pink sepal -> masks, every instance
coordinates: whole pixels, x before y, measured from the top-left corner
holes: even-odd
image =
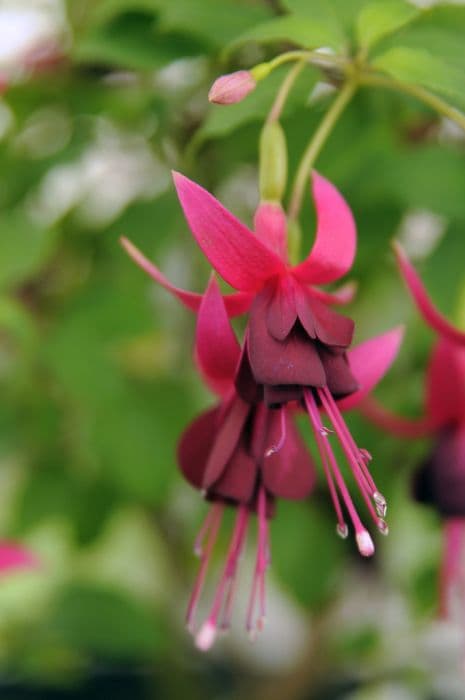
[[[147,259],[139,249],[130,241],[126,237],[121,237],[120,242],[123,247],[136,264],[150,276],[155,281],[180,300],[182,304],[192,311],[198,312],[202,301],[202,295],[200,294],[184,290],[173,285],[153,263]],[[243,292],[239,292],[228,295],[224,295],[224,302],[229,317],[233,317],[245,313],[248,309],[251,302],[252,296]]]
[[[347,273],[353,263],[356,247],[356,228],[352,213],[347,203],[333,184],[314,171],[312,180],[317,219],[317,229],[314,245],[307,258],[293,269],[293,274],[302,282],[312,284],[324,284],[335,281]]]
[[[35,554],[18,544],[13,542],[1,541],[0,544],[0,574],[4,575],[18,569],[26,569],[37,568],[39,565],[39,561]]]
[[[287,226],[286,217],[282,207],[279,203],[271,202],[261,202],[255,212],[254,221],[254,229],[257,237],[271,250],[275,253],[283,260],[287,261]]]
[[[195,239],[209,261],[222,278],[238,291],[253,292],[261,288],[264,282],[275,274],[283,273],[285,269],[283,261],[257,238],[252,232],[226,209],[208,191],[179,173],[173,172],[173,178],[183,210]]]
[[[356,346],[348,352],[348,359],[351,370],[359,385],[359,389],[348,396],[337,401],[340,410],[348,410],[353,408],[367,396],[381,379],[390,367],[398,352],[403,336],[404,328],[399,326],[383,334],[370,339]]]
[[[226,396],[231,389],[240,355],[240,347],[229,321],[219,287],[214,275],[212,274],[207,290],[202,300],[199,311],[196,330],[195,355],[200,369],[209,387],[220,396]]]
[[[428,325],[439,334],[447,338],[451,341],[465,345],[465,333],[454,327],[436,308],[431,301],[421,280],[399,243],[395,241],[392,243],[399,269],[419,311]]]

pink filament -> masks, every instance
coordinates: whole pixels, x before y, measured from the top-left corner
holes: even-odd
[[[203,534],[203,538],[208,534],[206,544],[200,555],[201,562],[188,605],[186,615],[186,623],[188,628],[192,630],[195,620],[195,615],[198,604],[203,588],[212,552],[216,542],[224,510],[224,505],[217,502],[212,506],[199,534]]]
[[[350,440],[352,440],[350,433],[328,389],[326,387],[317,391],[323,406],[327,413],[335,429],[355,479],[369,511],[375,523],[378,524],[379,518],[370,499],[373,491],[367,482],[358,460],[362,461],[359,456],[359,452],[354,443],[355,449],[357,450],[356,454]]]
[[[349,493],[343,477],[341,473],[331,446],[327,439],[322,438],[317,443],[323,462],[325,458],[323,455],[327,456],[336,483],[353,524],[356,534],[359,535],[367,531],[361,521]],[[314,427],[315,432],[321,432],[322,424],[315,398],[310,390],[305,390],[304,394],[305,400],[312,426]]]
[[[258,541],[256,561],[251,593],[247,613],[246,627],[251,635],[262,629],[266,618],[266,583],[265,578],[267,568],[270,562],[270,556],[268,522],[266,515],[266,495],[264,487],[261,485],[258,495]],[[257,616],[254,618],[257,606],[258,608]]]
[[[459,591],[464,595],[465,591],[460,589],[465,587],[465,563],[463,559],[465,551],[465,518],[450,518],[445,521],[444,528],[444,542],[443,557],[440,575],[440,616],[446,618],[452,616],[451,605],[454,594]]]
[[[210,626],[216,628],[218,623],[218,618],[224,604],[225,608],[225,619],[223,619],[223,624],[228,624],[232,605],[232,598],[234,590],[234,580],[238,561],[242,550],[248,523],[249,515],[249,509],[245,506],[241,505],[238,510],[235,524],[223,572],[218,585],[216,591],[210,614],[207,621]]]

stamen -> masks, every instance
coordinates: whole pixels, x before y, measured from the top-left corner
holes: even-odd
[[[205,623],[202,625],[196,638],[197,647],[203,650],[207,650],[213,644],[218,628],[217,621],[223,605],[225,594],[227,593],[225,605],[226,616],[230,616],[230,609],[232,605],[232,597],[229,601],[231,583],[235,576],[237,565],[242,549],[249,516],[249,509],[245,506],[241,505],[238,510],[235,525],[222,575],[219,582],[215,595],[210,614]]]
[[[208,651],[212,646],[216,638],[217,630],[216,625],[211,622],[208,619],[201,627],[195,638],[195,643],[198,649],[202,651]]]
[[[286,438],[286,415],[284,406],[283,405],[280,409],[281,432],[279,440],[276,444],[271,445],[265,452],[265,457],[269,457],[281,450],[285,442]]]
[[[368,557],[373,555],[375,550],[374,544],[370,535],[366,529],[361,529],[356,532],[356,540],[359,551],[363,556]]]
[[[213,507],[208,509],[208,511],[206,516],[202,524],[201,528],[196,537],[193,548],[194,553],[197,557],[201,557],[203,553],[203,544],[206,537],[212,525],[214,519],[214,515],[215,511]]]
[[[382,509],[379,504],[374,510],[371,500],[373,493],[372,487],[374,483],[366,467],[364,460],[359,460],[359,450],[356,446],[350,433],[327,387],[317,390],[323,406],[335,428],[339,439],[355,479],[368,509],[373,520],[376,524]],[[367,473],[369,477],[367,480]]]
[[[320,433],[323,437],[327,437],[331,434],[334,434],[335,431],[327,427],[322,425],[322,426],[319,431]]]
[[[317,426],[320,419],[319,418],[318,410],[315,404],[316,414],[314,414],[314,408],[307,403],[307,407],[309,411],[309,415],[311,424],[315,437],[322,462],[323,468],[328,485],[331,497],[338,521],[337,528],[337,532],[341,535],[347,528],[343,515],[342,510],[334,480],[327,459],[324,442],[322,439],[322,434]]]
[[[247,613],[246,628],[252,642],[255,638],[257,633],[263,629],[266,617],[266,594],[265,575],[269,560],[268,524],[266,516],[266,496],[265,489],[261,486],[258,495],[258,537],[256,562],[252,586]],[[258,596],[258,617],[254,620],[255,609],[257,605],[257,594]]]
[[[373,499],[375,503],[376,510],[378,514],[381,518],[385,517],[387,510],[387,504],[386,500],[380,492],[376,491],[373,494]]]
[[[380,533],[386,536],[389,534],[389,528],[386,522],[381,518],[378,521],[377,526]]]
[[[331,446],[327,440],[322,442],[338,487],[355,529],[357,541],[359,541],[359,535],[362,535],[362,545],[367,540],[363,536],[364,531],[369,536],[362,524],[349,493],[343,477],[341,473]],[[308,389],[304,393],[304,397],[314,431],[315,435],[317,435],[321,426],[321,420],[314,396]],[[317,443],[320,450],[320,442],[317,437]],[[367,545],[363,548],[368,551]],[[374,548],[372,543],[373,552]]]
[[[348,527],[346,523],[340,524],[338,523],[336,527],[337,534],[343,539],[346,539],[348,536]]]
[[[221,523],[224,510],[224,504],[217,502],[210,508],[211,516],[211,520],[209,523],[209,529],[207,541],[204,549],[200,557],[201,561],[199,569],[188,605],[186,615],[186,626],[192,633],[194,625],[195,615],[199,599],[202,592],[211,556],[218,534]]]

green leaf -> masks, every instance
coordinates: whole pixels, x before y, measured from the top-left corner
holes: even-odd
[[[273,19],[263,23],[241,34],[228,48],[228,53],[247,42],[265,43],[286,42],[305,48],[330,47],[337,49],[344,43],[344,37],[333,23],[304,16],[290,15]]]
[[[465,94],[465,71],[448,64],[442,59],[435,56],[426,50],[414,49],[406,47],[396,47],[389,50],[374,61],[373,66],[402,82],[421,86],[449,96],[462,98]]]
[[[291,12],[305,17],[316,18],[320,20],[324,19],[326,23],[336,26],[345,33],[351,28],[356,17],[369,0],[282,0],[283,6]]]
[[[163,31],[171,31],[180,32],[199,37],[216,47],[220,48],[251,27],[265,20],[270,16],[270,12],[263,7],[246,2],[235,0],[197,0],[193,2],[189,0],[158,0],[161,12],[160,27]]]
[[[383,37],[394,32],[399,29],[417,16],[420,11],[404,0],[381,0],[383,1],[373,2],[363,8],[357,20],[356,26],[356,30],[358,42],[362,47],[370,48]]]
[[[146,13],[128,13],[119,16],[109,23],[92,30],[81,38],[77,43],[73,52],[74,59],[83,62],[97,62],[124,67],[135,70],[151,70],[159,68],[178,58],[187,56],[198,55],[204,52],[202,48],[196,40],[186,35],[170,35],[157,33],[156,25],[152,16]]]
[[[454,66],[465,70],[465,53],[463,49],[463,39],[465,31],[465,6],[439,5],[428,10],[422,11],[413,22],[404,27],[394,36],[388,37],[382,41],[383,51],[400,45],[411,48],[427,50],[437,58],[441,59]]]
[[[31,278],[40,268],[52,251],[56,232],[43,229],[29,219],[23,211],[16,209],[0,213],[0,288],[10,287]]]
[[[314,506],[310,509],[307,504],[282,502],[279,505],[279,511],[271,526],[273,568],[282,582],[300,603],[309,607],[319,606],[334,592],[339,568],[342,562],[342,541],[336,536],[334,522],[326,514]],[[293,544],[298,542],[302,543],[302,548]]]
[[[105,657],[122,659],[149,658],[163,645],[164,634],[155,615],[145,606],[115,590],[82,584],[74,584],[66,587],[56,602],[51,624],[64,642],[83,651]]]

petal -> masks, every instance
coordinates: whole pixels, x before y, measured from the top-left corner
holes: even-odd
[[[340,193],[330,182],[314,171],[313,176],[313,195],[315,202],[317,221],[317,229],[314,245],[308,257],[293,269],[293,273],[300,281],[312,284],[325,284],[338,279],[350,269],[353,263],[356,247],[356,228],[352,213],[348,205]]]
[[[209,489],[209,495],[228,499],[246,504],[250,503],[253,497],[257,478],[257,469],[255,460],[245,451],[243,445],[239,444],[217,482]]]
[[[325,371],[328,388],[334,398],[346,396],[355,392],[358,388],[358,384],[352,373],[348,361],[346,351],[335,351],[323,346],[317,349]]]
[[[17,569],[26,568],[36,568],[39,564],[38,558],[30,551],[18,544],[13,542],[1,541],[0,544],[0,574],[3,575]]]
[[[254,228],[256,236],[271,250],[276,253],[279,257],[285,261],[287,260],[287,226],[286,217],[282,207],[279,203],[269,202],[261,202],[255,213],[254,220]]]
[[[289,334],[297,319],[297,313],[294,294],[294,284],[292,278],[287,275],[281,278],[277,283],[268,305],[266,321],[269,332],[276,340],[284,340]]]
[[[316,479],[316,472],[314,464],[308,451],[293,423],[289,410],[281,409],[286,411],[285,416],[285,423],[286,437],[281,448],[277,451],[264,458],[262,469],[264,483],[268,491],[275,495],[286,499],[297,500],[306,498],[314,487]],[[270,410],[267,438],[270,443],[265,447],[269,448],[279,443],[282,431],[280,411]]]
[[[383,430],[399,437],[412,438],[417,438],[429,435],[435,432],[438,426],[430,416],[423,416],[416,419],[400,416],[385,408],[372,396],[366,396],[358,406],[358,410],[372,423]]]
[[[341,286],[333,292],[327,292],[316,287],[311,287],[311,293],[321,301],[326,304],[344,305],[349,304],[354,300],[358,287],[357,282],[351,281]]]
[[[261,294],[257,295],[251,310],[248,332],[247,344],[250,363],[255,381],[260,384],[285,385],[323,386],[325,382],[325,374],[314,343],[310,340],[302,328],[295,328],[284,341],[277,341],[269,332],[266,321],[269,298],[268,290],[266,288]]]
[[[219,479],[239,442],[250,410],[249,404],[245,403],[240,397],[236,396],[221,424],[216,432],[213,445],[210,453],[208,459],[202,482],[202,488],[207,489],[211,486]]]
[[[314,320],[316,336],[323,343],[331,346],[348,347],[352,341],[354,326],[353,320],[335,312],[325,304],[308,294],[308,300]]]
[[[426,405],[427,413],[438,426],[451,422],[462,420],[465,415],[465,348],[441,338],[436,344],[432,354],[427,372]]]
[[[225,395],[232,387],[240,355],[240,346],[232,329],[218,285],[213,274],[201,304],[197,321],[196,334],[195,353],[199,366],[206,381],[212,390],[221,396]]]
[[[257,238],[253,233],[227,210],[206,190],[179,173],[173,173],[174,182],[185,215],[195,239],[209,261],[224,280],[237,290],[251,292],[258,290],[266,280],[285,270],[283,261]]]
[[[155,281],[180,300],[186,307],[195,312],[199,310],[203,295],[181,289],[173,285],[152,262],[148,260],[138,248],[130,241],[124,237],[121,237],[120,241],[125,250],[141,269],[142,269]],[[251,295],[241,292],[223,296],[229,317],[233,317],[245,313],[248,309],[252,299]]]
[[[178,444],[177,453],[178,464],[181,471],[186,479],[194,488],[201,489],[207,462],[215,437],[215,431],[221,411],[220,407],[215,407],[197,417],[185,430],[182,434]]]
[[[399,243],[394,241],[393,246],[399,268],[401,273],[419,311],[428,325],[437,332],[453,342],[457,342],[463,345],[465,344],[465,333],[454,327],[435,307],[431,301],[421,280]]]
[[[366,341],[348,351],[349,365],[359,385],[359,390],[337,402],[340,410],[349,410],[361,401],[372,390],[385,374],[396,357],[402,340],[404,328],[400,326]]]

